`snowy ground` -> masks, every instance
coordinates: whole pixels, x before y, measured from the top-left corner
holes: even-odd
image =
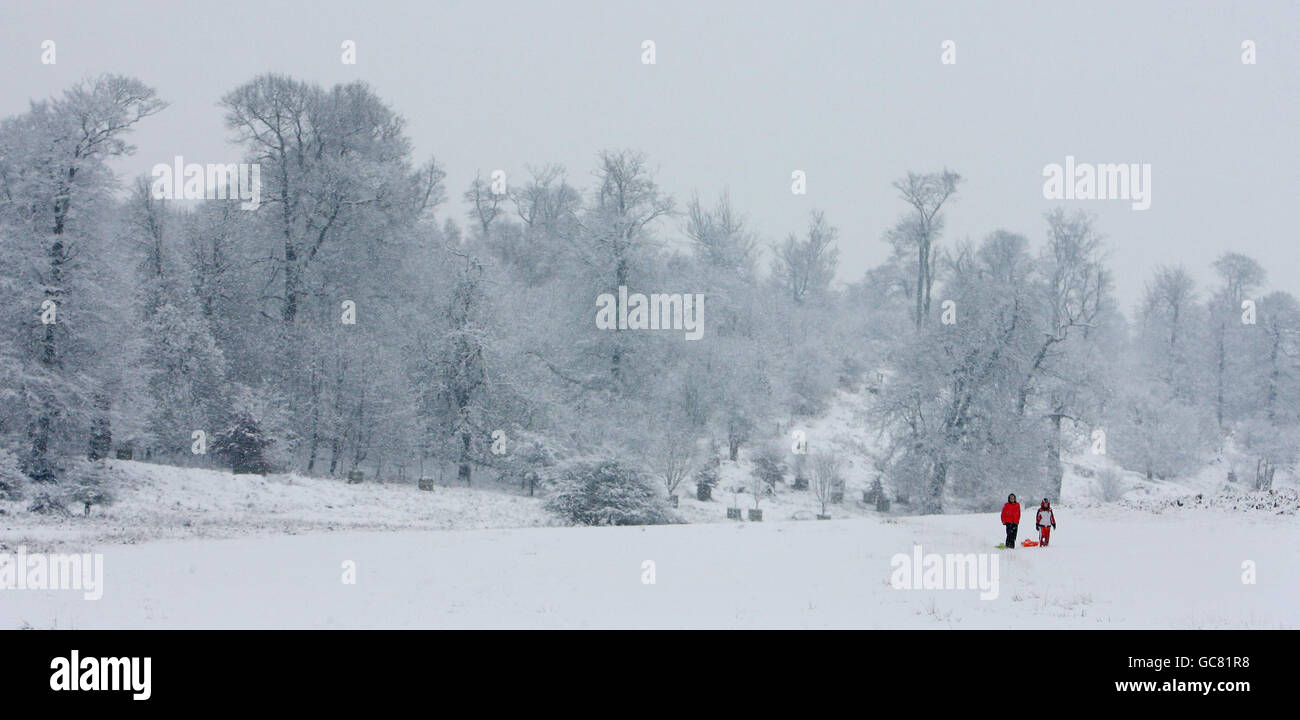
[[[111,505],[93,508],[89,518],[77,513],[67,518],[42,517],[25,512],[26,502],[0,502],[0,551],[9,552],[21,544],[31,551],[79,551],[111,544],[132,544],[160,539],[215,538],[355,530],[450,529],[538,526],[555,522],[542,510],[539,499],[476,488],[438,486],[433,492],[422,492],[411,485],[368,483],[350,485],[340,480],[289,475],[233,475],[227,472],[110,460],[117,481],[113,489],[118,499]]]
[[[753,467],[743,453],[739,463],[723,463],[713,502],[698,502],[690,482],[679,488],[681,525],[638,528],[559,528],[540,503],[509,488],[440,487],[425,493],[409,485],[362,483],[294,476],[235,476],[224,472],[115,461],[117,501],[84,517],[49,518],[26,513],[24,503],[0,503],[0,552],[100,552],[104,558],[104,596],[93,602],[78,591],[0,590],[0,628],[622,627],[1107,628],[1300,628],[1300,497],[1293,478],[1280,476],[1276,493],[1260,494],[1226,482],[1227,467],[1246,462],[1228,452],[1191,478],[1165,482],[1123,472],[1124,500],[1107,504],[1098,499],[1098,477],[1112,466],[1105,457],[1085,455],[1069,458],[1053,547],[996,551],[1003,534],[995,513],[942,516],[881,516],[860,497],[871,481],[870,450],[848,428],[856,411],[848,397],[835,405],[827,419],[807,427],[810,448],[834,450],[846,460],[846,501],[830,507],[831,521],[811,520],[819,509],[811,492],[780,486],[776,496],[759,498],[764,523],[726,521],[726,506],[753,507],[753,497],[728,490],[745,484]],[[911,555],[918,544],[924,553],[997,553],[998,597],[982,601],[978,590],[897,590],[890,585],[895,554]],[[342,583],[345,560],[356,564],[356,584]],[[646,560],[654,562],[655,584],[643,584]],[[1253,563],[1256,583],[1243,583],[1243,563]],[[1033,534],[1032,511],[1027,509],[1020,537]]]
[[[76,591],[0,591],[0,627],[71,628],[382,628],[587,627],[1144,628],[1300,628],[1300,527],[1294,517],[1209,510],[1159,516],[1113,507],[1082,510],[1059,509],[1060,529],[1051,548],[994,551],[1003,529],[988,515],[608,528],[535,528],[450,531],[346,532],[260,538],[166,541],[104,547],[105,589],[103,599],[88,602]],[[996,552],[1000,556],[998,598],[982,601],[977,590],[895,590],[889,583],[895,553],[910,554],[917,543],[927,552]],[[1242,584],[1242,563],[1249,560],[1257,566],[1257,584]],[[343,584],[342,564],[356,562],[356,584]],[[655,585],[642,583],[646,559],[655,562]]]

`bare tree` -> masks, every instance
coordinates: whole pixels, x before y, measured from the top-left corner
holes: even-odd
[[[820,514],[825,516],[836,488],[840,486],[842,463],[841,459],[829,452],[822,452],[814,455],[812,459],[813,469],[812,483],[815,496],[820,504]]]
[[[581,197],[576,189],[568,184],[563,168],[554,164],[535,169],[530,169],[531,179],[518,188],[510,191],[510,196],[520,220],[530,229],[570,227],[576,223],[577,213],[581,204]]]
[[[1186,335],[1190,332],[1191,315],[1196,301],[1195,282],[1182,266],[1163,266],[1156,269],[1154,279],[1147,285],[1141,311],[1141,320],[1144,332],[1159,344],[1162,378],[1176,396],[1185,397],[1190,391],[1190,378],[1184,376],[1188,369],[1188,351]]]
[[[1225,253],[1216,260],[1214,267],[1222,281],[1222,286],[1212,299],[1210,305],[1210,331],[1212,335],[1212,373],[1214,377],[1216,421],[1221,431],[1226,430],[1225,423],[1227,386],[1233,374],[1229,371],[1230,351],[1234,336],[1242,324],[1237,321],[1243,300],[1264,282],[1266,272],[1255,260],[1239,253]]]
[[[939,173],[921,174],[908,172],[907,176],[893,183],[904,201],[912,208],[912,212],[900,221],[887,238],[897,247],[911,248],[916,258],[916,273],[914,321],[916,328],[920,328],[929,312],[936,265],[935,245],[943,226],[940,210],[956,191],[961,176],[946,169]]]
[[[1041,391],[1046,407],[1042,409],[1052,426],[1048,461],[1052,477],[1047,491],[1058,497],[1064,470],[1060,458],[1062,421],[1067,418],[1077,418],[1082,400],[1080,386],[1087,384],[1088,363],[1076,361],[1085,348],[1069,339],[1078,332],[1088,333],[1104,305],[1110,285],[1109,275],[1103,264],[1101,235],[1095,230],[1093,218],[1081,211],[1070,214],[1059,208],[1047,213],[1048,241],[1038,260],[1037,275],[1046,307],[1040,315],[1040,338],[1030,357],[1017,396],[1017,414],[1025,415],[1031,395]]]
[[[696,256],[711,268],[733,273],[747,279],[753,276],[756,262],[757,243],[753,235],[747,228],[744,219],[732,206],[729,196],[724,192],[713,209],[703,207],[698,197],[693,197],[688,207],[686,233],[693,245]]]
[[[680,484],[696,470],[699,458],[696,450],[695,439],[690,433],[682,429],[673,428],[668,431],[657,434],[658,441],[652,449],[652,456],[650,460],[651,469],[661,481],[670,497],[675,495]]]
[[[828,223],[823,212],[812,210],[806,237],[801,240],[792,232],[782,244],[774,248],[773,275],[784,285],[794,303],[802,303],[812,295],[825,291],[833,279],[838,263],[838,249],[832,246],[838,235],[838,230]]]
[[[483,238],[488,238],[493,223],[502,211],[502,204],[507,197],[505,193],[496,193],[492,191],[491,185],[477,173],[470,187],[464,194],[464,200],[471,205],[469,213],[470,218],[474,221]]]
[[[442,172],[432,163],[415,172],[409,167],[410,141],[404,136],[404,121],[363,83],[340,85],[327,89],[277,74],[264,74],[228,93],[220,102],[226,111],[226,123],[253,162],[260,163],[266,191],[262,194],[283,253],[272,266],[272,279],[279,279],[282,295],[269,297],[280,302],[282,323],[293,326],[311,293],[312,276],[326,261],[331,247],[355,241],[355,233],[381,221],[374,216],[414,218],[440,199]]]
[[[1277,423],[1286,386],[1295,388],[1300,365],[1297,361],[1300,356],[1300,304],[1290,294],[1275,291],[1261,299],[1259,310],[1263,320],[1262,325],[1264,341],[1261,351],[1263,371],[1262,386],[1258,402],[1263,405],[1264,413],[1270,423]]]
[[[628,150],[608,151],[599,153],[600,166],[594,174],[598,183],[594,206],[584,218],[582,224],[587,244],[584,260],[599,272],[612,271],[613,288],[627,285],[631,276],[634,253],[649,240],[649,227],[655,220],[675,213],[675,204],[672,198],[661,192],[642,153]],[[611,374],[616,378],[620,377],[625,349],[622,342],[616,339],[611,357]]]

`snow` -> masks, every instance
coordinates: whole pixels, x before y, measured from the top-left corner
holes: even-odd
[[[159,539],[229,537],[351,530],[450,529],[535,526],[554,523],[536,498],[479,488],[437,486],[434,491],[420,491],[412,485],[369,482],[348,484],[341,480],[290,475],[233,475],[228,472],[127,461],[108,460],[122,484],[112,488],[118,499],[111,505],[94,507],[88,519],[78,513],[63,520],[24,513],[25,502],[0,502],[0,550],[10,551],[22,543],[31,551],[77,551],[110,543],[136,543]]]
[[[720,523],[647,527],[537,528],[378,532],[349,531],[260,538],[172,540],[105,546],[105,593],[100,601],[85,601],[77,591],[0,591],[0,627],[73,628],[578,628],[602,627],[781,628],[1291,628],[1300,627],[1300,573],[1295,555],[1300,529],[1292,518],[1209,509],[1196,514],[1155,515],[1116,506],[1058,511],[1059,528],[1050,548],[995,551],[1003,529],[990,514],[796,522]],[[918,543],[925,552],[999,553],[999,595],[985,602],[976,590],[895,590],[889,583],[895,553],[909,554]],[[1242,583],[1243,561],[1257,565],[1258,584]],[[343,584],[343,562],[356,562],[356,584]],[[655,562],[655,584],[642,584],[643,563]]]
[[[844,503],[829,505],[826,512],[833,518],[877,517],[876,509],[862,503],[863,495],[878,475],[872,469],[873,436],[863,433],[859,423],[871,396],[838,390],[826,414],[818,418],[791,423],[791,429],[804,432],[807,453],[829,452],[843,459],[841,474],[845,482]],[[751,457],[756,448],[744,445],[736,462],[724,461],[719,468],[719,482],[712,495],[712,502],[696,501],[693,482],[684,483],[678,491],[680,498],[679,514],[690,522],[716,522],[725,519],[725,507],[733,505],[740,508],[747,518],[747,510],[755,506],[749,483],[755,469]],[[794,491],[790,488],[794,478],[792,464],[787,460],[785,482],[778,486],[776,495],[759,497],[758,508],[762,510],[765,520],[810,520],[822,511],[813,491]],[[794,444],[788,432],[785,440],[788,448]]]
[[[1220,461],[1191,478],[1164,482],[1124,472],[1127,491],[1120,503],[1099,502],[1095,477],[1113,465],[1105,456],[1070,456],[1051,548],[997,551],[1003,532],[995,513],[931,516],[881,515],[860,500],[871,479],[869,454],[847,430],[853,411],[840,402],[828,418],[808,427],[809,449],[831,448],[846,458],[847,495],[828,521],[811,520],[818,507],[813,494],[780,485],[776,496],[761,498],[764,523],[725,520],[731,487],[745,484],[753,466],[743,450],[739,463],[723,462],[713,502],[699,502],[685,482],[678,513],[690,524],[650,527],[559,528],[538,499],[489,482],[424,492],[408,485],[276,475],[267,477],[109,460],[119,480],[116,504],[95,508],[91,517],[46,518],[24,512],[22,503],[0,503],[0,552],[99,552],[104,554],[104,598],[88,602],[80,591],[0,590],[0,628],[677,628],[1300,628],[1300,536],[1294,480],[1284,478],[1274,493],[1253,493],[1225,481]],[[924,553],[995,553],[999,559],[998,597],[981,601],[978,590],[897,590],[890,585],[894,555],[910,555],[918,544]],[[356,584],[343,583],[344,561],[355,562]],[[654,561],[655,584],[642,583],[646,560]],[[1245,563],[1253,563],[1257,582],[1244,583]],[[742,493],[736,502],[750,509],[753,497]],[[1032,522],[1025,522],[1020,537],[1033,535]]]

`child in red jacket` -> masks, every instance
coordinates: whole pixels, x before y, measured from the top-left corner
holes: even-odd
[[[1036,527],[1039,531],[1040,535],[1040,546],[1046,547],[1050,538],[1051,530],[1056,528],[1056,522],[1054,518],[1054,514],[1048,499],[1044,498],[1041,503],[1036,515]]]
[[[1005,548],[1014,550],[1021,510],[1014,492],[1008,496],[1007,502],[1002,509],[1001,520],[1006,529],[1006,537]]]

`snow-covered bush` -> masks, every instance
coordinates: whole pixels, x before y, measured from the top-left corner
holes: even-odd
[[[851,353],[841,357],[837,380],[839,388],[847,392],[855,392],[861,386],[869,368],[866,362],[856,353]]]
[[[546,500],[544,507],[568,522],[585,525],[638,525],[667,524],[677,521],[662,497],[644,475],[637,470],[610,459],[584,459],[570,462],[563,468],[557,488]]]
[[[782,452],[776,443],[765,443],[760,445],[753,461],[753,475],[764,483],[768,491],[774,491],[777,483],[783,482],[786,468]]]
[[[23,488],[29,480],[22,470],[21,463],[16,455],[7,449],[0,447],[0,500],[16,500],[22,497]]]
[[[27,511],[41,515],[61,515],[65,516],[69,514],[66,505],[66,495],[56,487],[47,485],[35,493]]]
[[[563,449],[554,444],[552,440],[541,434],[522,431],[518,431],[513,450],[500,462],[501,474],[500,479],[504,482],[517,483],[532,494],[539,489],[544,491],[555,484],[555,470],[564,453]]]
[[[720,459],[715,455],[697,471],[694,478],[697,488],[697,499],[704,501],[712,499],[712,492],[718,485],[720,481]]]
[[[121,475],[103,462],[80,459],[67,461],[60,467],[61,479],[58,484],[41,483],[28,506],[28,512],[44,515],[70,515],[69,505],[88,515],[92,506],[112,504],[116,498],[112,489]]]
[[[75,507],[81,507],[85,514],[89,515],[91,507],[98,505],[108,505],[113,503],[115,499],[112,489],[114,474],[103,462],[80,461],[69,468],[64,483],[62,499],[65,504],[71,504]]]
[[[265,475],[273,469],[266,456],[267,449],[275,442],[266,435],[260,423],[248,411],[241,411],[234,414],[227,425],[214,436],[211,449],[214,455],[228,464],[232,471],[237,474],[256,474]]]
[[[1114,468],[1107,468],[1100,471],[1097,475],[1096,485],[1099,500],[1106,503],[1112,503],[1122,499],[1125,490],[1125,486],[1121,472]]]

